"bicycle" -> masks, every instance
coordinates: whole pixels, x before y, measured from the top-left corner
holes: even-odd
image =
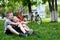
[[[43,23],[42,22],[41,18],[38,13],[39,12],[35,12],[35,17],[34,15],[35,19],[34,20],[39,24]]]

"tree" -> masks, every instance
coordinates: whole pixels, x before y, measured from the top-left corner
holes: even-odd
[[[50,10],[51,18],[51,22],[57,22],[57,15],[58,17],[57,12],[57,0],[53,0],[51,1],[52,2],[48,1]],[[55,3],[55,4],[54,5],[54,3]]]
[[[22,2],[22,3],[23,6],[27,6],[29,10],[29,13],[33,13],[32,12],[31,6],[38,3],[36,2],[38,1],[34,2],[33,0],[21,0]]]
[[[45,1],[48,1],[50,12],[51,18],[51,22],[57,22],[58,13],[57,15],[58,11],[57,6],[57,0],[42,0],[44,4],[45,3],[47,2]]]
[[[2,14],[6,14],[7,11],[12,10],[14,12],[16,12],[17,8],[20,7],[20,0],[0,0],[0,14],[3,16]]]
[[[20,0],[22,1],[22,5],[25,6],[27,6],[29,11],[30,16],[32,16],[32,11],[31,6],[37,4],[37,0],[36,1],[30,0]],[[31,18],[32,20],[32,17]]]

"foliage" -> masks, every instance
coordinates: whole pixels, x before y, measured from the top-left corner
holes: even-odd
[[[42,0],[43,4],[49,1],[53,1],[51,0]]]
[[[31,3],[31,5],[36,5],[37,4],[37,0],[36,2],[28,0],[20,0],[22,1],[22,5],[25,6],[27,6],[30,1]]]

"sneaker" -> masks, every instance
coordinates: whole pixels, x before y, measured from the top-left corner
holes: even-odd
[[[27,33],[23,34],[22,32],[21,34],[20,32],[19,37],[27,37],[29,35]]]
[[[28,35],[27,31],[24,35],[26,38]]]
[[[31,28],[29,32],[28,30],[28,34],[30,35],[34,32],[33,31]]]
[[[20,37],[24,37],[24,34],[20,33],[19,36]]]

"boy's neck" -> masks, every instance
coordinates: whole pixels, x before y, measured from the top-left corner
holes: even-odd
[[[11,19],[7,17],[7,19],[11,20]]]

